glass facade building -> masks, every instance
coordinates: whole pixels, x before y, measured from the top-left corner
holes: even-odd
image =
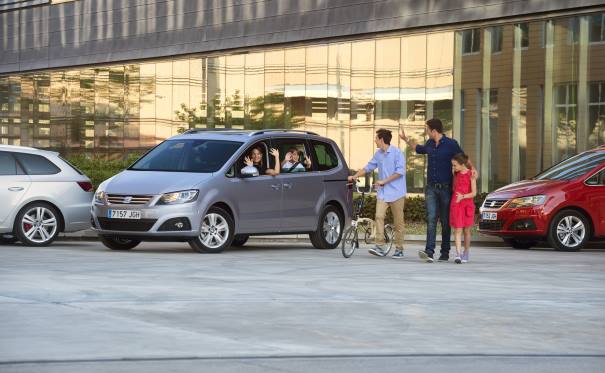
[[[374,151],[373,136],[377,128],[388,128],[396,133],[400,127],[419,141],[424,141],[424,121],[435,116],[444,122],[448,135],[455,137],[480,170],[479,190],[488,191],[513,181],[529,177],[557,162],[580,151],[605,144],[605,12],[584,15],[548,18],[531,21],[496,22],[478,27],[459,27],[431,32],[403,32],[377,36],[235,51],[223,54],[202,54],[111,64],[35,71],[0,75],[0,143],[54,149],[65,154],[88,153],[116,159],[129,152],[141,152],[188,128],[292,128],[310,130],[331,138],[339,145],[353,170],[362,167]],[[425,184],[425,158],[415,155],[395,136],[392,142],[406,151],[408,190],[420,192]]]

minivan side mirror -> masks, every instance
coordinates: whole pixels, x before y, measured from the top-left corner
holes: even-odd
[[[246,178],[259,176],[259,172],[257,168],[253,166],[245,166],[241,171],[241,177]]]

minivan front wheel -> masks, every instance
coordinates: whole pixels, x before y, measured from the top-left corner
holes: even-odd
[[[590,221],[581,213],[574,210],[563,210],[555,215],[551,223],[547,238],[550,245],[557,250],[562,251],[579,251],[586,243],[590,237]]]
[[[249,235],[239,234],[237,235],[235,235],[233,240],[231,244],[232,247],[241,247],[245,245],[249,238]]]
[[[211,207],[203,218],[198,236],[189,242],[190,246],[196,251],[202,253],[219,253],[231,245],[234,235],[234,222],[230,214],[223,209],[218,207]]]
[[[141,241],[118,237],[119,236],[100,236],[99,238],[103,245],[112,250],[119,251],[124,251],[129,250],[139,245]]]
[[[320,217],[316,231],[310,234],[310,240],[314,247],[320,249],[332,249],[337,248],[341,240],[344,224],[344,220],[340,211],[333,206],[329,205],[324,208],[324,209]]]

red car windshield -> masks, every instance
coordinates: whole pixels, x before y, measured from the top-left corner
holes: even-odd
[[[596,167],[605,163],[605,151],[588,151],[567,159],[555,165],[534,177],[533,180],[572,180],[589,172]]]

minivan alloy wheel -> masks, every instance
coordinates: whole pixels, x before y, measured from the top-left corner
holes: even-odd
[[[58,222],[56,217],[50,209],[40,206],[36,206],[26,211],[21,220],[22,231],[26,238],[36,243],[44,243],[50,240],[55,234],[58,228]]]
[[[229,237],[229,226],[226,220],[221,215],[214,213],[209,213],[203,219],[200,235],[200,240],[209,248],[217,248],[225,244]]]
[[[331,211],[326,214],[324,219],[323,226],[323,231],[325,240],[330,244],[335,244],[338,240],[340,236],[340,232],[341,226],[339,216],[335,212]]]
[[[574,216],[566,216],[560,220],[557,226],[557,239],[564,245],[568,247],[573,248],[579,245],[583,241],[586,234],[586,228],[583,222],[578,217]]]

